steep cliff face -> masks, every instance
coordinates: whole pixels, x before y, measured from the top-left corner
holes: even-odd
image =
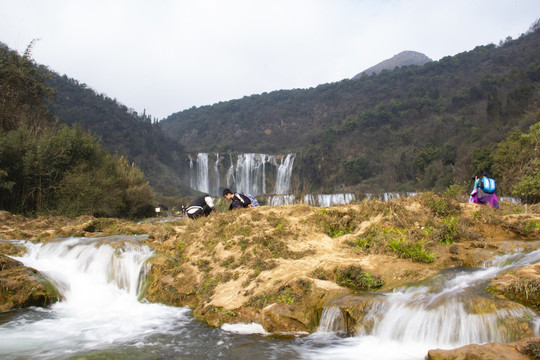
[[[395,55],[391,58],[385,60],[369,68],[354,76],[352,79],[356,79],[361,78],[364,74],[368,75],[377,74],[384,70],[392,70],[398,67],[413,65],[418,65],[420,66],[432,61],[429,57],[419,52],[413,51],[404,51]]]

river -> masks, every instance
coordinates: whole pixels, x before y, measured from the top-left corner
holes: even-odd
[[[362,333],[349,337],[340,336],[339,325],[340,312],[330,308],[325,309],[319,331],[310,335],[270,335],[258,324],[225,325],[220,328],[209,327],[193,319],[188,308],[181,308],[149,303],[137,296],[149,268],[145,261],[152,255],[151,249],[141,241],[140,237],[117,236],[102,238],[64,238],[44,244],[24,243],[28,250],[25,255],[16,259],[40,271],[55,283],[63,296],[63,300],[47,308],[32,308],[0,313],[0,359],[294,359],[336,359],[390,360],[423,359],[430,348],[451,348],[475,342],[508,341],[505,329],[492,324],[506,317],[526,318],[537,331],[540,325],[539,315],[524,307],[512,311],[502,310],[493,315],[470,315],[465,309],[464,294],[478,293],[489,279],[508,268],[540,262],[540,250],[526,254],[511,254],[503,257],[481,269],[460,269],[444,272],[427,282],[380,295],[385,300],[372,309],[370,315],[375,324],[370,333]]]

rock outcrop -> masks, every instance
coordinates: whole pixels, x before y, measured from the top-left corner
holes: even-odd
[[[4,255],[0,254],[0,312],[18,308],[22,308],[32,306],[37,306],[41,307],[49,305],[59,300],[60,296],[54,285],[36,270],[25,266],[20,262]]]
[[[423,65],[427,63],[432,61],[430,58],[423,54],[415,51],[404,51],[395,55],[391,58],[385,60],[369,68],[354,76],[353,79],[361,78],[364,74],[368,75],[377,74],[384,70],[392,70],[397,67],[407,66],[412,65]]]
[[[502,274],[492,279],[490,287],[491,291],[504,297],[518,302],[530,307],[537,311],[540,311],[540,263],[537,264],[526,266],[507,273]]]

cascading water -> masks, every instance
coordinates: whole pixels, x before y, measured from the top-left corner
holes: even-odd
[[[314,206],[321,206],[325,207],[350,204],[356,200],[355,194],[351,193],[319,194],[309,194],[297,199],[291,192],[291,181],[295,155],[276,156],[259,153],[251,153],[239,154],[234,157],[230,154],[221,154],[217,153],[213,166],[210,162],[208,153],[198,153],[195,161],[188,153],[189,167],[189,181],[190,187],[201,192],[220,197],[223,184],[234,191],[243,192],[256,196],[271,194],[267,199],[267,205],[274,206],[292,205],[299,201]],[[414,193],[393,193],[388,192],[380,194],[364,194],[369,199],[376,198],[382,201],[389,201],[393,199],[417,195]]]
[[[189,164],[189,169],[190,179],[189,177],[190,183],[190,187],[194,189],[195,189],[197,185],[195,184],[194,179],[195,181],[195,176],[193,175],[194,169],[194,165],[192,157],[189,155],[188,154]]]
[[[208,161],[208,154],[204,153],[199,153],[197,156],[197,183],[196,190],[200,191],[207,194],[210,190],[209,180]]]
[[[279,166],[278,168],[276,184],[275,193],[279,195],[284,195],[289,193],[293,166],[294,162],[294,156],[288,154]]]
[[[214,167],[214,172],[213,176],[215,184],[214,184],[213,188],[218,190],[213,191],[219,191],[221,183],[220,180],[220,165],[219,167],[220,161],[220,157],[218,152],[216,155],[216,159]]]
[[[515,254],[499,258],[484,269],[464,271],[457,270],[447,271],[436,277],[430,283],[379,295],[381,299],[368,309],[366,323],[371,323],[370,328],[352,337],[337,336],[344,333],[347,322],[338,306],[324,308],[318,332],[306,337],[268,337],[260,325],[254,324],[225,325],[221,328],[212,328],[194,321],[186,308],[178,308],[138,301],[137,296],[148,267],[145,262],[152,254],[150,248],[134,236],[117,236],[96,239],[82,238],[61,239],[44,244],[27,244],[28,251],[24,256],[16,258],[28,266],[34,267],[56,284],[65,299],[49,308],[30,308],[0,314],[0,356],[3,360],[40,359],[110,358],[121,359],[269,359],[279,360],[302,359],[422,360],[431,348],[454,347],[472,342],[511,341],[503,319],[516,318],[539,327],[539,315],[523,307],[515,306],[487,312],[471,312],[470,308],[482,294],[480,290],[488,279],[510,268],[540,262],[540,250],[527,254]]]
[[[255,196],[266,193],[266,189],[265,185],[266,181],[265,172],[265,165],[267,161],[267,155],[263,154],[240,154],[238,156],[236,168],[236,177],[237,181],[235,185],[237,191],[246,192]]]
[[[147,333],[165,331],[176,326],[175,322],[188,322],[188,308],[171,308],[158,304],[144,304],[137,301],[137,294],[145,275],[147,268],[145,262],[153,253],[147,246],[138,244],[135,237],[111,237],[99,239],[70,238],[43,244],[27,244],[28,252],[24,257],[16,258],[27,266],[38,269],[55,283],[65,299],[47,309],[31,310],[13,318],[10,322],[0,325],[0,359],[45,358],[64,358],[76,353],[111,347],[120,344],[143,340]]]
[[[532,310],[510,302],[511,306],[502,306],[495,311],[492,306],[498,302],[482,292],[486,282],[498,274],[513,267],[522,266],[540,261],[540,249],[525,255],[518,253],[501,257],[487,268],[467,271],[463,270],[447,271],[433,278],[430,284],[401,289],[388,294],[381,294],[379,300],[375,301],[364,318],[363,323],[370,324],[368,328],[361,326],[357,331],[357,336],[336,342],[335,337],[328,340],[331,345],[323,350],[314,350],[311,354],[311,358],[326,358],[330,356],[342,359],[355,358],[359,356],[363,359],[423,359],[429,349],[442,348],[454,348],[473,343],[500,342],[516,341],[506,324],[519,323],[522,331],[526,323],[538,337],[539,317]],[[318,333],[311,336],[313,343],[326,343],[320,338],[326,333],[346,333],[343,315],[338,306],[332,306],[323,311]]]
[[[229,156],[229,166],[225,168],[220,161],[220,156],[218,153],[212,170],[210,167],[208,153],[198,153],[196,162],[188,155],[190,170],[190,177],[189,182],[191,187],[199,191],[207,193],[211,195],[221,195],[221,184],[226,183],[228,188],[230,188],[234,191],[245,192],[257,196],[269,193],[284,195],[289,193],[293,166],[295,155],[289,154],[283,157],[278,157],[271,155],[255,153],[238,154],[235,162],[231,153]],[[268,188],[268,184],[273,185],[273,188]]]

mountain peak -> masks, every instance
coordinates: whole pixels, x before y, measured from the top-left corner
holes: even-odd
[[[369,68],[361,72],[353,77],[353,79],[358,79],[364,74],[370,75],[379,73],[384,70],[393,70],[395,67],[399,67],[411,65],[422,65],[433,60],[421,53],[414,51],[408,51],[404,51]]]

